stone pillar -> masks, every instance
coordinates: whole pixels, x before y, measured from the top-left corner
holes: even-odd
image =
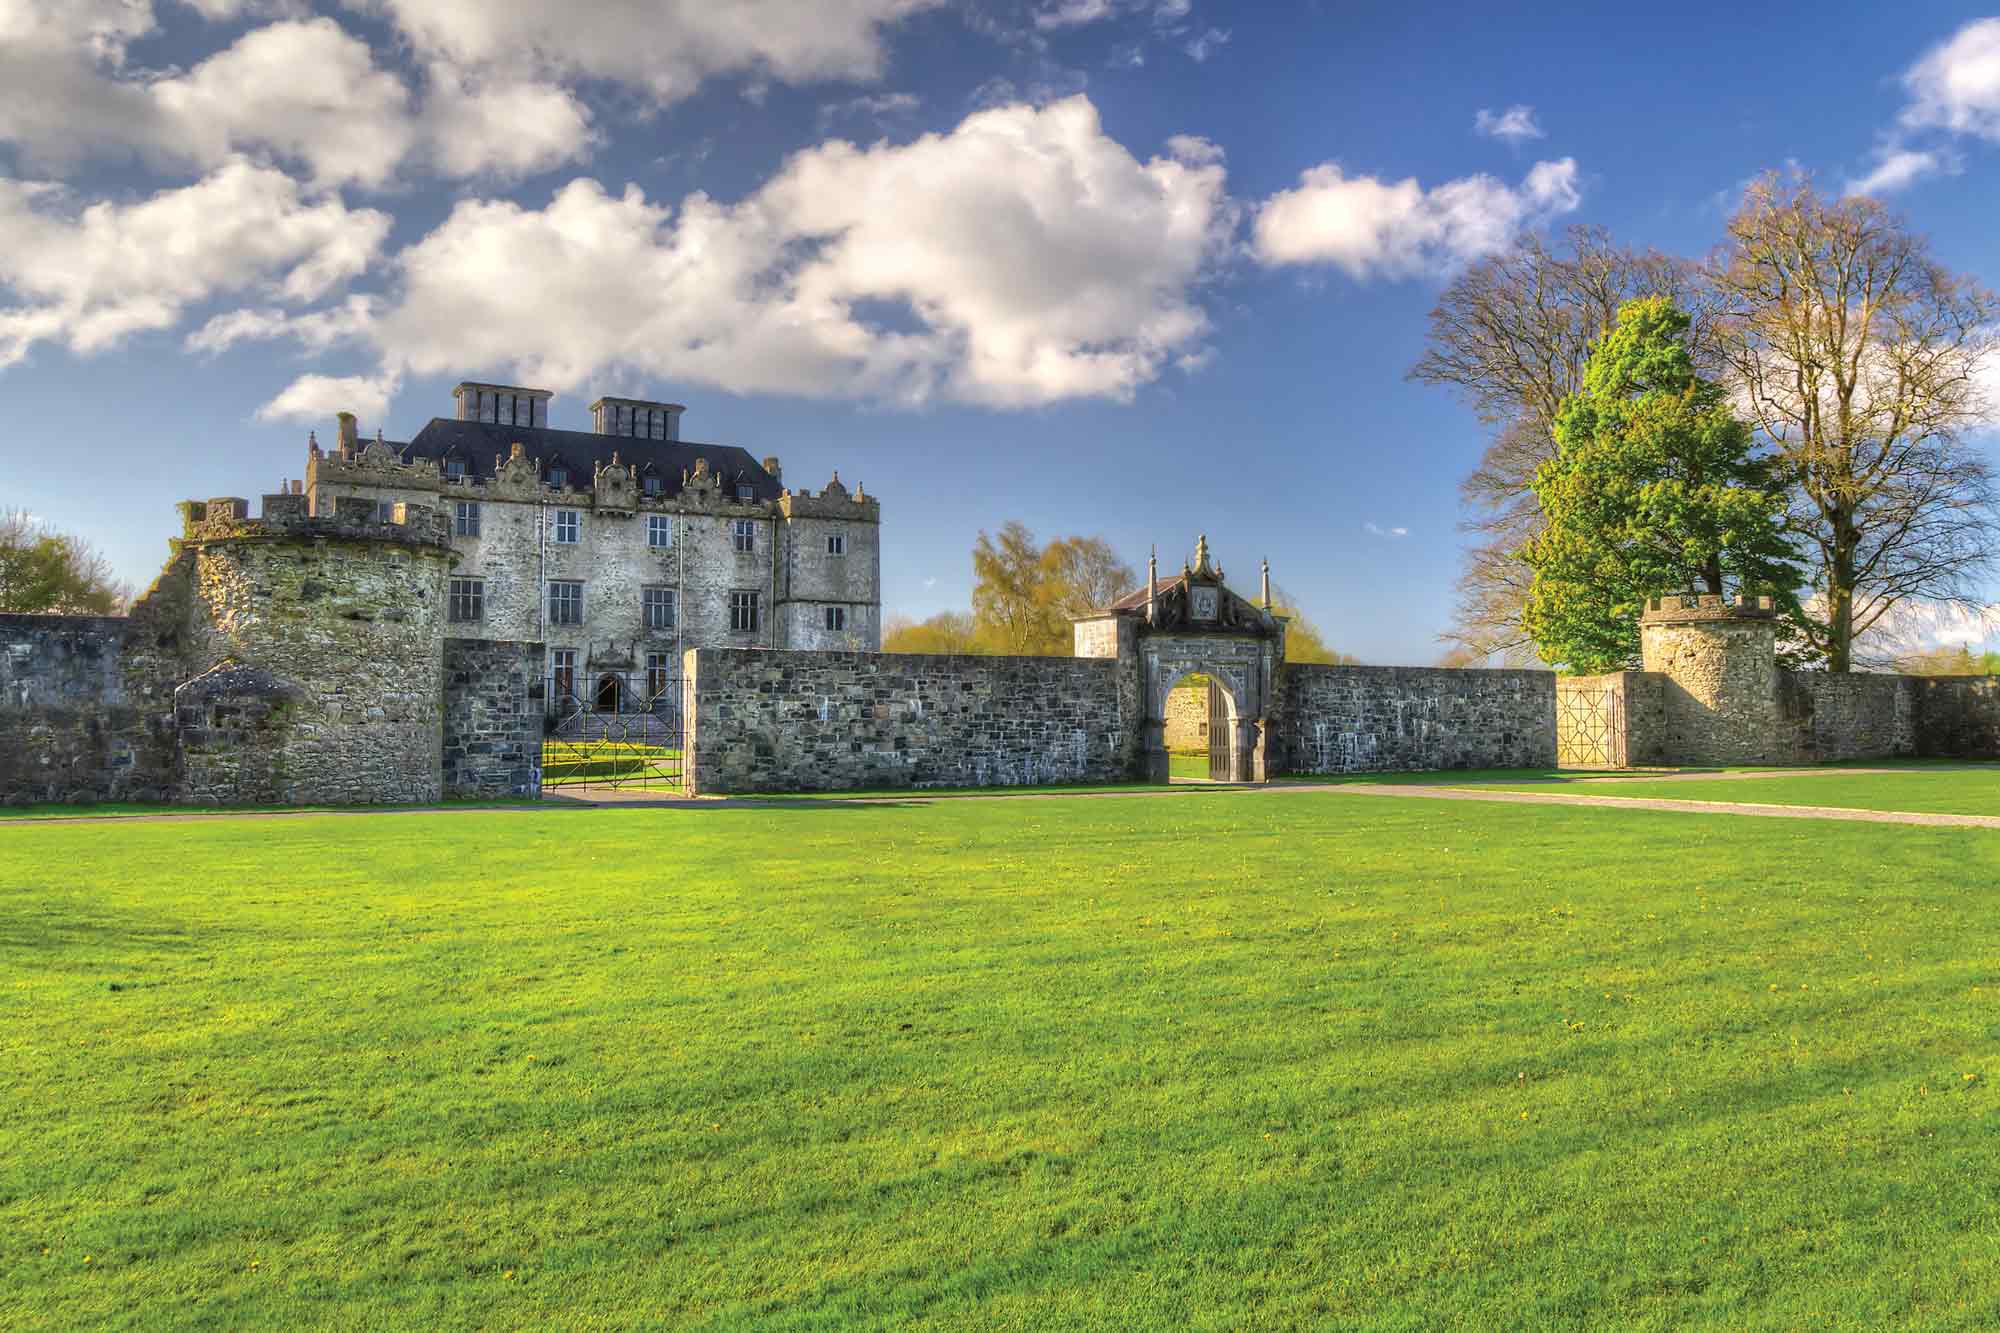
[[[1788,753],[1781,743],[1781,721],[1775,651],[1777,613],[1770,597],[1745,597],[1734,603],[1706,594],[1655,597],[1641,615],[1643,670],[1660,674],[1665,681],[1661,744],[1662,758],[1669,763],[1710,765],[1784,762]]]
[[[1235,734],[1231,757],[1231,781],[1251,784],[1264,781],[1264,757],[1260,726],[1255,720],[1239,718],[1234,725]]]

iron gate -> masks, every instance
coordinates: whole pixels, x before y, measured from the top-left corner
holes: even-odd
[[[642,679],[622,673],[606,673],[588,683],[560,671],[549,681],[542,750],[542,786],[544,793],[586,794],[593,788],[658,790],[662,794],[680,794],[683,784],[682,677],[647,671]]]
[[[1625,718],[1619,692],[1611,682],[1600,678],[1565,678],[1557,681],[1557,766],[1568,768],[1621,768],[1626,764]]]

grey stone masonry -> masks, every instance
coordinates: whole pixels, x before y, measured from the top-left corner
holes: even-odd
[[[134,672],[144,655],[127,651],[134,638],[133,622],[123,617],[0,615],[0,804],[70,803],[106,800],[151,801],[170,799],[177,785],[178,757],[170,708],[170,673]]]
[[[539,792],[543,718],[541,670],[545,650],[542,644],[452,638],[444,640],[443,787],[447,796],[474,797],[505,795],[532,796]]]
[[[1546,767],[1556,764],[1555,675],[1546,671],[1343,666],[1288,664],[1279,673],[1278,704],[1274,728],[1283,750],[1279,771],[1321,774],[1479,768]]]
[[[1133,777],[1140,761],[1139,697],[1129,661],[1082,659],[700,649],[687,654],[686,679],[691,704],[686,773],[693,794],[1108,782]]]

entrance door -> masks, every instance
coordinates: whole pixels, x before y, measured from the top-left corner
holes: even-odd
[[[595,698],[595,710],[600,713],[618,713],[620,710],[622,683],[617,675],[605,674],[598,683]]]
[[[1209,778],[1214,781],[1230,781],[1233,777],[1232,767],[1234,732],[1227,696],[1212,678],[1208,687],[1208,738]]]

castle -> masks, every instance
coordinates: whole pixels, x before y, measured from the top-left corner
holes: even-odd
[[[332,515],[342,500],[366,500],[383,521],[395,522],[401,505],[435,509],[444,515],[456,560],[446,587],[445,620],[453,638],[543,644],[550,707],[595,712],[643,711],[676,699],[683,652],[698,647],[873,650],[880,646],[880,502],[834,478],[820,493],[784,489],[779,459],[680,438],[681,404],[605,396],[591,405],[593,432],[549,428],[547,390],[466,381],[456,386],[454,416],[433,419],[408,442],[360,441],[353,415],[342,413],[333,449],[309,442],[302,492],[310,515]]]

